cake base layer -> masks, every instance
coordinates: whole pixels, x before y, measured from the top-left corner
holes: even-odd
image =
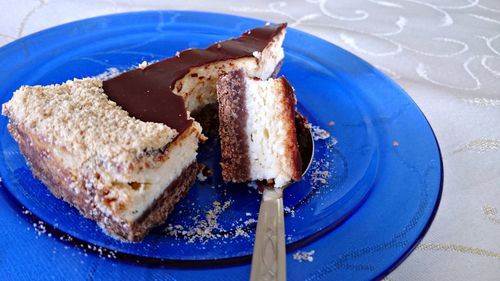
[[[179,177],[169,185],[160,197],[156,199],[153,203],[131,226],[131,232],[133,235],[130,240],[135,241],[142,240],[152,227],[162,224],[174,209],[176,203],[186,196],[196,179],[200,165],[196,162],[194,162],[185,168]]]
[[[86,217],[95,221],[109,234],[120,239],[131,241],[139,241],[148,233],[151,228],[164,222],[168,215],[174,208],[175,204],[183,198],[188,192],[195,180],[198,172],[198,164],[194,162],[185,168],[179,177],[170,184],[165,190],[137,220],[130,222],[105,213],[97,207],[95,202],[96,190],[91,186],[86,186],[84,181],[75,181],[74,175],[68,170],[63,167],[62,163],[51,154],[51,148],[46,146],[43,141],[34,136],[29,134],[23,127],[13,124],[9,124],[8,129],[19,145],[21,151],[25,157],[35,177],[42,181],[56,198],[61,198],[75,207]]]

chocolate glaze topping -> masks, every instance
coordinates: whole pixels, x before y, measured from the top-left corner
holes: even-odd
[[[137,69],[129,71],[109,80],[104,81],[103,86],[106,94],[132,116],[144,121],[163,123],[181,133],[192,124],[192,120],[188,119],[183,99],[172,92],[176,81],[184,77],[192,68],[215,62],[252,56],[254,51],[261,52],[273,39],[278,34],[286,27],[286,23],[277,25],[269,25],[242,33],[241,37],[213,44],[206,49],[188,49],[171,58],[152,64],[143,69]]]

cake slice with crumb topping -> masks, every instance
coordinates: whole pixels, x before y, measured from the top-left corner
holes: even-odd
[[[194,181],[198,170],[196,160],[197,151],[199,140],[203,138],[199,124],[193,120],[187,129],[180,133],[164,124],[142,121],[130,116],[114,102],[109,100],[102,88],[102,82],[97,79],[70,80],[62,85],[23,87],[16,91],[10,101],[3,105],[3,114],[10,118],[8,129],[18,143],[34,174],[38,178],[57,196],[77,207],[82,214],[98,222],[109,234],[127,240],[133,241],[142,239],[152,226],[163,222],[176,203],[185,195]]]
[[[275,187],[281,187],[292,181],[298,181],[301,177],[301,163],[296,134],[295,121],[295,107],[296,99],[292,88],[284,77],[264,81],[254,78],[248,78],[242,70],[234,70],[223,76],[217,81],[217,90],[219,106],[219,117],[220,121],[219,132],[221,140],[222,157],[221,162],[223,179],[227,182],[243,182],[251,180],[262,180],[273,181]]]

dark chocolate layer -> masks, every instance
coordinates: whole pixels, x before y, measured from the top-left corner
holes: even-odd
[[[180,133],[190,126],[193,121],[188,119],[183,99],[173,93],[174,84],[189,72],[191,68],[215,62],[252,56],[255,51],[260,52],[286,27],[286,23],[276,25],[269,25],[242,33],[241,37],[213,44],[206,49],[189,49],[182,52],[177,56],[155,63],[143,69],[137,69],[129,71],[109,80],[105,81],[103,86],[106,94],[132,116],[144,121],[159,122],[175,129]]]

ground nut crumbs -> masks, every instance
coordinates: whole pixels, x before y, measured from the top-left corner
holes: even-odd
[[[335,179],[339,176],[337,168],[333,158],[331,156],[335,155],[337,150],[336,146],[338,142],[337,139],[324,130],[307,122],[306,127],[310,129],[314,139],[316,147],[323,147],[328,152],[322,156],[315,155],[311,163],[307,175],[308,181],[314,193],[328,192],[332,190],[333,186],[330,185],[330,181]]]
[[[108,68],[103,72],[99,74],[92,77],[93,78],[97,79],[102,80],[102,81],[111,79],[127,71],[139,68],[140,69],[144,69],[148,66],[159,61],[160,60],[153,60],[149,61],[144,61],[138,64],[135,64],[125,68],[121,70],[115,67],[112,67]]]
[[[330,176],[330,172],[326,170],[325,171],[315,170],[312,173],[311,180],[312,180],[314,184],[319,183],[325,185],[323,184],[327,184],[328,179]]]
[[[318,126],[310,126],[313,138],[316,142],[318,140],[322,140],[326,139],[330,137],[330,133],[323,129],[322,129]]]
[[[202,182],[206,181],[207,177],[204,175],[202,171],[199,171],[197,175],[197,180],[201,182]]]
[[[297,252],[293,254],[293,259],[298,261],[301,262],[305,262],[305,261],[309,262],[313,262],[314,258],[313,255],[315,254],[315,250],[310,250],[312,251],[297,251]]]
[[[138,68],[142,70],[143,70],[150,64],[146,61],[142,61],[139,65],[138,63],[137,69]]]
[[[328,149],[332,149],[338,142],[338,141],[335,137],[332,137],[328,138],[328,140],[326,144],[326,146]]]
[[[107,80],[115,77],[122,73],[119,69],[115,67],[110,67],[112,68],[105,69],[107,70],[93,77],[93,78],[101,80]]]
[[[284,210],[285,214],[290,214],[290,215],[293,219],[295,216],[295,209],[288,207],[284,207]]]
[[[207,211],[204,218],[197,216],[193,218],[194,226],[188,229],[181,225],[176,225],[168,224],[164,231],[169,236],[186,240],[189,243],[199,242],[204,244],[210,240],[224,238],[250,237],[250,233],[251,231],[246,228],[250,225],[256,223],[255,219],[251,218],[237,224],[233,224],[234,230],[230,232],[219,225],[218,220],[219,216],[235,202],[232,200],[227,200],[222,204],[217,201],[213,201],[213,208]]]
[[[256,190],[258,189],[258,186],[256,182],[254,181],[250,181],[252,182],[248,182],[247,185],[247,186],[252,188]]]
[[[213,176],[213,172],[208,166],[202,165],[202,169],[201,167],[197,175],[197,180],[201,182],[203,182],[207,180],[209,176],[210,177]]]
[[[3,105],[3,114],[8,116],[11,122],[25,127],[53,147],[65,150],[68,155],[72,155],[72,162],[75,168],[79,167],[96,170],[100,163],[106,163],[106,168],[117,168],[124,163],[133,162],[148,150],[162,149],[175,138],[177,132],[164,124],[149,122],[144,122],[132,117],[124,110],[106,96],[103,90],[101,80],[92,78],[75,79],[59,85],[41,86],[24,86],[15,92],[12,99]]]
[[[117,252],[109,249],[94,245],[90,244],[82,243],[76,243],[75,239],[71,236],[67,234],[61,234],[61,235],[56,232],[53,234],[58,227],[57,223],[52,226],[46,224],[44,221],[38,220],[33,222],[32,226],[36,234],[35,238],[38,239],[44,236],[49,238],[56,239],[67,244],[62,248],[65,250],[73,249],[77,250],[80,255],[87,257],[88,253],[92,253],[103,259],[117,259]],[[21,213],[29,218],[34,218],[33,214],[28,210],[23,207]],[[52,252],[54,255],[58,255],[62,254],[54,249]],[[32,229],[29,226],[28,230]]]
[[[221,234],[215,231],[222,232],[225,230],[219,225],[218,220],[219,215],[229,207],[230,207],[233,202],[232,200],[226,200],[223,205],[220,202],[216,201],[213,202],[213,209],[208,210],[204,218],[200,219],[199,216],[192,219],[195,221],[195,226],[190,229],[186,229],[181,225],[174,225],[168,224],[164,231],[170,236],[179,237],[184,237],[191,243],[198,241],[203,242],[209,239],[212,239],[222,237]]]

